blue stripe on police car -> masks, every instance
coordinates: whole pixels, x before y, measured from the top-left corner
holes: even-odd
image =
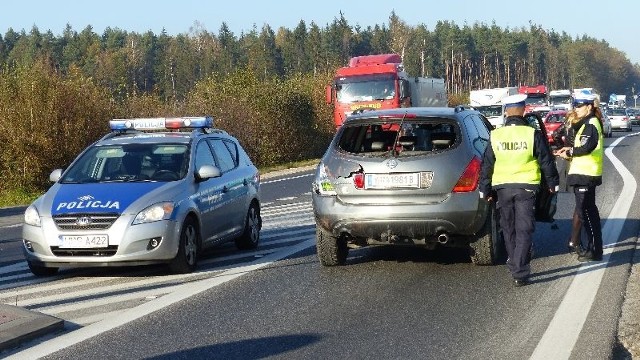
[[[120,213],[140,197],[167,183],[153,182],[145,182],[141,183],[116,183],[106,186],[103,184],[65,184],[60,187],[55,196],[52,204],[51,214],[56,215],[68,213],[83,213],[87,212],[96,213]]]

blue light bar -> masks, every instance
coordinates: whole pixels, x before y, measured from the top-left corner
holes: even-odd
[[[213,128],[213,118],[206,116],[208,117],[188,117],[166,118],[145,118],[123,119],[114,119],[109,121],[111,130],[125,130],[129,129],[142,130],[156,130],[183,129],[187,128],[196,129]]]

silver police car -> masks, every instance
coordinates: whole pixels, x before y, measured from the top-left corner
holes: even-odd
[[[209,117],[167,118],[117,119],[110,121],[111,132],[87,148],[65,170],[55,169],[50,176],[53,186],[26,209],[22,234],[26,259],[33,274],[40,276],[55,274],[60,267],[90,266],[123,266],[166,263],[173,273],[188,273],[196,268],[198,256],[203,248],[233,240],[239,249],[254,249],[258,244],[262,222],[260,214],[260,173],[236,139],[225,132],[213,128],[213,120]]]
[[[462,107],[452,108],[405,108],[364,112],[350,116],[339,129],[317,168],[312,187],[312,200],[316,223],[318,258],[323,265],[329,266],[345,264],[349,248],[371,245],[405,245],[420,246],[432,249],[438,246],[452,246],[469,248],[471,260],[476,264],[495,264],[503,246],[493,206],[481,198],[477,189],[480,166],[492,126],[479,112]]]

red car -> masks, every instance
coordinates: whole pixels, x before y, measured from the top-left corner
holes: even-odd
[[[563,143],[564,139],[564,125],[566,121],[567,110],[553,110],[548,113],[544,118],[544,125],[546,130],[549,143],[552,147],[561,147],[565,145]]]

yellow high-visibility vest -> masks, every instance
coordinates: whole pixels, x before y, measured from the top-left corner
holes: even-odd
[[[603,135],[602,128],[599,121],[596,117],[592,117],[588,122],[596,127],[598,135],[598,143],[595,149],[590,154],[582,156],[573,157],[569,169],[568,174],[575,174],[593,176],[601,176],[603,168],[603,157],[604,153],[603,142]],[[574,148],[581,146],[580,138],[586,126],[584,123],[577,132],[574,141]]]
[[[529,126],[505,126],[496,129],[491,132],[491,145],[495,155],[496,161],[492,178],[492,185],[494,186],[508,183],[529,184],[539,184],[541,179],[541,173],[539,165],[533,151],[535,129]]]

